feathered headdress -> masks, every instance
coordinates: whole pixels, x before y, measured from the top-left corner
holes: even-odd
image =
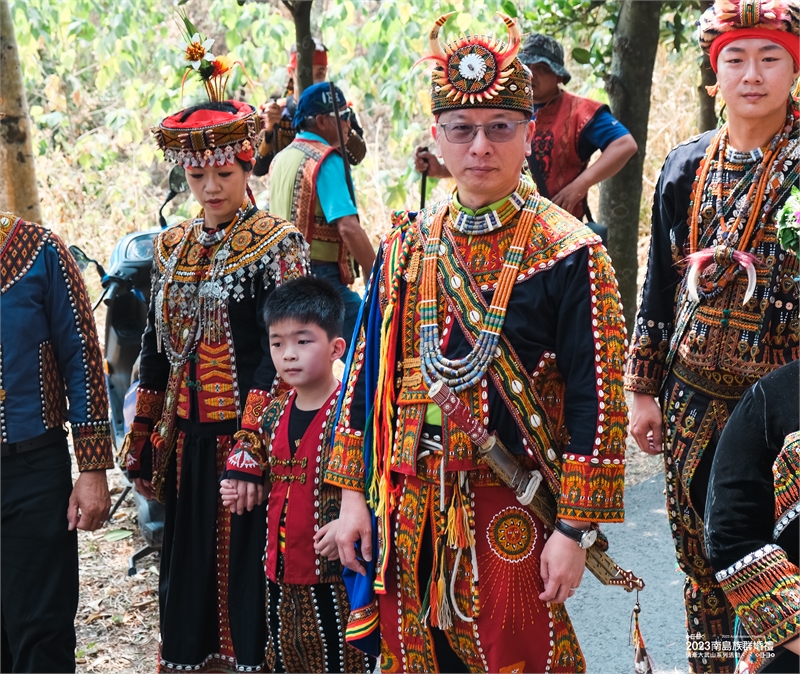
[[[698,22],[698,37],[701,48],[709,54],[715,71],[718,54],[722,48],[733,40],[751,38],[765,38],[774,41],[787,49],[796,63],[800,64],[800,0],[717,0],[714,4],[702,14]]]
[[[455,12],[442,15],[436,22],[429,35],[430,53],[416,62],[434,61],[435,65],[432,75],[432,113],[437,114],[446,110],[473,107],[505,108],[533,113],[533,102],[531,96],[530,73],[517,57],[521,40],[516,21],[505,14],[499,13],[508,30],[509,38],[508,43],[484,36],[464,36],[443,47],[439,40],[440,29]]]

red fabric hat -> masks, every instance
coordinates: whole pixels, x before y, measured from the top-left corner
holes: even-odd
[[[328,66],[327,48],[322,43],[315,39],[314,41],[315,47],[313,57],[313,66]],[[297,69],[297,52],[296,45],[293,45],[290,55],[290,60],[287,67],[293,69]]]
[[[236,111],[199,109],[182,119],[186,111],[181,111],[165,118],[158,127],[151,130],[159,146],[164,152],[165,160],[180,164],[185,168],[232,164],[237,158],[247,162],[252,160],[254,147],[260,128],[260,119],[255,108],[244,102],[229,100],[222,103],[232,106]]]

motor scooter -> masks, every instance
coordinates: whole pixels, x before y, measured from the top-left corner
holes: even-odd
[[[164,523],[164,506],[157,501],[146,499],[135,490],[125,471],[124,460],[120,453],[125,436],[135,415],[135,404],[142,336],[146,326],[150,297],[154,239],[167,225],[163,212],[164,207],[179,194],[188,190],[184,169],[176,165],[169,174],[169,191],[159,210],[160,228],[128,234],[117,242],[111,254],[108,271],[98,262],[90,258],[77,246],[68,246],[82,272],[93,264],[102,280],[103,292],[94,307],[95,311],[102,302],[106,307],[104,346],[104,360],[112,436],[116,451],[117,465],[122,473],[124,489],[110,510],[109,521],[124,500],[132,493],[138,514],[138,525],[146,544],[129,558],[128,576],[137,574],[137,563],[145,557],[161,549]]]

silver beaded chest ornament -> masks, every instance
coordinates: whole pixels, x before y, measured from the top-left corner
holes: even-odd
[[[231,284],[225,281],[227,262],[231,254],[231,241],[235,232],[245,219],[245,215],[252,209],[252,204],[246,198],[229,227],[208,232],[203,229],[204,217],[196,218],[175,247],[167,260],[164,271],[157,283],[156,306],[160,308],[156,316],[157,343],[159,350],[165,349],[172,365],[185,363],[199,338],[210,344],[220,342],[227,305],[231,292]],[[207,275],[196,283],[179,281],[175,278],[178,265],[193,238],[205,249],[223,243],[213,254]],[[172,336],[170,328],[173,322],[183,326],[178,335]]]

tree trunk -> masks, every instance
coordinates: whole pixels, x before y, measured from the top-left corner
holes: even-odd
[[[0,209],[10,211],[27,220],[41,223],[41,214],[35,172],[27,101],[22,76],[21,67],[8,0],[0,0],[0,96],[0,170],[2,177],[0,192]]]
[[[297,52],[297,67],[299,91],[293,93],[297,101],[303,90],[313,85],[313,60],[315,47],[311,32],[311,12],[314,0],[295,0],[291,2],[283,0],[284,5],[288,7],[292,14],[295,25]]]
[[[718,120],[715,107],[716,98],[708,94],[706,87],[712,86],[716,84],[716,76],[712,68],[709,56],[704,53],[701,65],[701,83],[698,89],[699,93],[699,112],[698,123],[700,132],[706,131],[716,128]],[[706,0],[701,1],[701,12],[712,6],[713,2]]]
[[[600,184],[599,222],[609,226],[609,248],[619,284],[626,322],[632,333],[636,308],[638,260],[637,249],[640,205],[642,189],[643,163],[645,157],[653,71],[659,38],[661,1],[622,0],[617,25],[615,29],[611,69],[606,81],[606,88],[613,114],[632,134],[638,145],[638,151],[620,172]]]

